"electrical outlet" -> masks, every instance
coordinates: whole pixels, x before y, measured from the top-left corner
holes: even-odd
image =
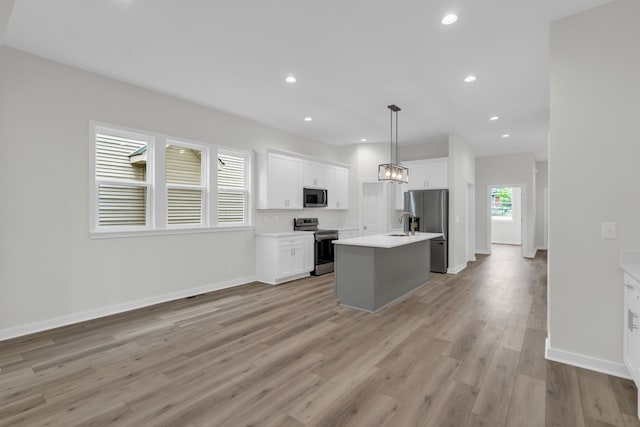
[[[602,223],[601,226],[601,237],[604,239],[616,239],[616,223]]]

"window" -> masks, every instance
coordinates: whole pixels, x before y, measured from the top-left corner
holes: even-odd
[[[248,215],[247,208],[248,192],[246,186],[246,167],[247,159],[243,156],[235,155],[218,152],[218,222],[225,224],[233,224],[244,223]]]
[[[501,219],[512,219],[512,210],[513,206],[512,201],[512,188],[491,188],[491,202],[492,218]]]
[[[152,139],[148,136],[98,128],[95,135],[95,171],[98,196],[98,223],[100,227],[130,227],[145,228],[148,223],[148,198],[149,188],[146,163],[146,152]],[[142,159],[140,153],[145,153],[144,159]]]
[[[92,235],[114,236],[163,232],[184,232],[250,225],[249,205],[251,156],[249,152],[218,147],[181,140],[150,132],[132,131],[113,126],[92,123],[92,144],[91,229]]]
[[[166,146],[166,174],[167,196],[167,225],[194,224],[203,224],[204,195],[205,191],[203,172],[203,149],[189,147],[182,145],[176,145],[172,142]]]

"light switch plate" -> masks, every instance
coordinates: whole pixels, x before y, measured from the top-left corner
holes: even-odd
[[[601,237],[604,239],[616,239],[616,223],[602,223],[601,226]]]

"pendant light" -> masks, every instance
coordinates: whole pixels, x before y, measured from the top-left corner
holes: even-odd
[[[409,172],[407,168],[401,165],[398,161],[398,112],[402,110],[397,105],[389,105],[391,121],[390,154],[390,161],[386,164],[379,164],[378,171],[378,181],[385,181],[397,183],[408,183],[409,177]],[[396,135],[395,150],[395,161],[394,163],[393,130],[393,126],[394,112],[395,114],[395,131]]]

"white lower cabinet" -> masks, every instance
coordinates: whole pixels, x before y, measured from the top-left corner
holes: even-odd
[[[625,364],[637,387],[640,387],[640,281],[636,280],[625,272],[624,277],[624,344],[623,357]],[[638,399],[638,409],[640,412],[640,396]]]
[[[307,276],[314,266],[314,238],[312,233],[264,233],[256,236],[256,279],[264,283],[277,284]]]
[[[630,372],[636,382],[640,382],[640,282],[636,281],[627,274],[625,274],[625,289],[624,293],[625,311],[625,351],[624,358]]]

